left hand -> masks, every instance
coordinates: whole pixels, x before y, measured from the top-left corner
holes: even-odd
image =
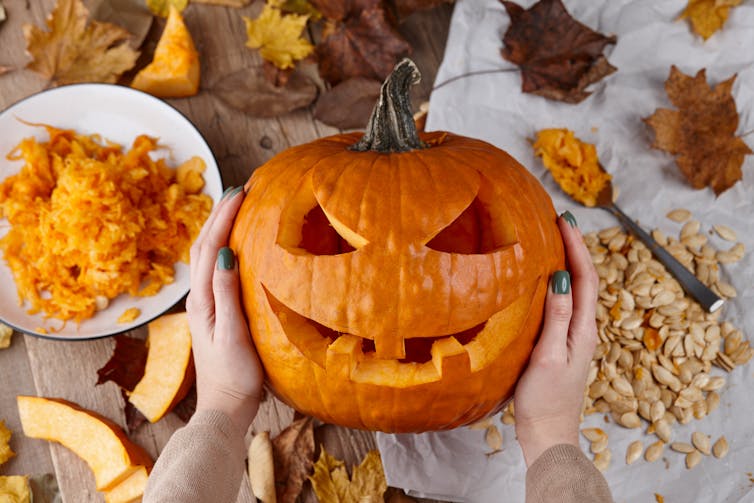
[[[211,213],[191,249],[190,274],[191,289],[186,304],[192,340],[197,379],[197,410],[218,410],[228,415],[244,435],[256,415],[262,395],[263,370],[250,336],[250,332],[241,306],[238,267],[235,255],[227,246],[232,223],[242,203],[244,191],[238,190],[224,196]]]

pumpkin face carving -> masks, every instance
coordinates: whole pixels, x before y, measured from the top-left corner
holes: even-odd
[[[484,142],[445,133],[431,133],[410,140],[423,147],[398,151],[352,151],[362,134],[337,135],[284,151],[254,172],[229,242],[238,255],[244,304],[256,346],[272,388],[280,398],[302,412],[344,426],[395,432],[438,430],[470,423],[500,408],[509,397],[528,360],[542,320],[542,308],[550,273],[563,266],[563,249],[552,204],[539,183],[522,166],[504,152]],[[402,78],[413,80],[414,66]],[[389,93],[390,77],[382,91]]]

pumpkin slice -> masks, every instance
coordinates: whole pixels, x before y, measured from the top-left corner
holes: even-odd
[[[194,381],[195,375],[191,353],[191,337],[186,312],[161,316],[148,325],[148,354],[144,375],[130,394],[129,401],[151,422],[156,422],[166,414],[186,395]]]
[[[198,92],[200,77],[200,66],[199,57],[191,36],[178,10],[171,6],[170,13],[164,30],[155,50],[153,61],[138,73],[132,82],[131,87],[162,98],[173,98],[193,96]]]
[[[62,399],[27,396],[17,396],[18,409],[24,433],[29,437],[58,442],[70,449],[85,461],[93,471],[97,489],[101,491],[109,490],[143,466],[151,467],[153,463],[149,454],[140,447],[130,441],[118,425],[94,412],[82,408],[75,404]]]
[[[148,479],[148,471],[146,467],[141,466],[127,478],[108,491],[104,493],[105,503],[133,503],[141,501]]]

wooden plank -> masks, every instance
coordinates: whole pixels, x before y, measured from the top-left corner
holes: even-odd
[[[16,395],[37,395],[31,367],[27,353],[26,336],[15,332],[10,348],[0,350],[0,393],[0,420],[4,420],[6,425],[13,433],[11,440],[11,447],[17,455],[8,462],[0,467],[0,475],[25,475],[49,473],[53,473],[54,469],[50,449],[47,443],[27,438],[23,434],[16,403]]]

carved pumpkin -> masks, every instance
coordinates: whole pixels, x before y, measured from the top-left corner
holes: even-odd
[[[340,134],[286,150],[255,171],[247,185],[248,193],[235,222],[230,241],[238,255],[244,305],[267,378],[276,395],[301,412],[343,426],[392,432],[413,432],[446,429],[470,423],[498,410],[510,398],[539,333],[549,275],[564,265],[564,253],[551,200],[536,179],[508,154],[485,142],[442,132],[418,135],[411,116],[407,89],[420,78],[414,63],[404,59],[385,83],[366,134]]]

